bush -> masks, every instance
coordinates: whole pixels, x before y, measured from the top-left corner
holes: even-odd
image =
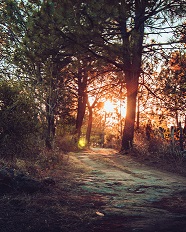
[[[32,155],[36,153],[39,145],[38,143],[39,121],[37,117],[37,108],[35,103],[33,99],[29,95],[18,83],[6,81],[0,81],[0,119],[1,117],[0,124],[0,148],[1,146],[0,155],[1,157],[14,159],[12,158],[18,157]]]
[[[171,144],[170,140],[168,140],[157,135],[152,135],[150,140],[147,139],[144,131],[142,130],[135,133],[134,146],[134,154],[139,157],[139,159],[145,160],[154,163],[166,166],[171,169],[171,168],[175,169],[177,168],[180,173],[184,171],[180,171],[182,168],[182,166],[185,166],[185,160],[186,160],[184,152],[180,150],[180,147],[178,146],[173,147]]]
[[[59,136],[57,137],[56,142],[56,147],[60,148],[58,149],[64,152],[70,152],[77,151],[78,149],[77,142],[78,144],[77,140],[76,135],[72,135],[68,134],[70,135]]]

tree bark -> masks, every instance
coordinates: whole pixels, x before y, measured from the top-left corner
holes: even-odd
[[[65,62],[63,63],[62,64],[60,60],[56,60],[56,62],[54,65],[54,61],[52,58],[48,71],[48,76],[49,80],[47,93],[46,102],[46,121],[47,125],[46,132],[45,143],[46,147],[50,150],[53,149],[55,134],[55,123],[56,109],[58,105],[58,98],[57,91],[56,91],[60,73],[61,68],[65,66],[66,64]]]
[[[123,134],[122,141],[121,151],[127,150],[131,148],[133,146],[134,130],[135,122],[136,108],[136,104],[138,88],[138,83],[139,75],[134,73],[131,73],[127,75],[129,75],[131,76],[127,82],[126,81],[127,95],[127,109],[125,122]]]
[[[127,19],[123,16],[123,21],[121,25],[121,31],[123,42],[123,56],[124,66],[123,70],[125,74],[126,87],[127,91],[127,109],[125,122],[122,140],[121,150],[122,152],[131,148],[133,144],[134,132],[135,121],[136,111],[136,103],[137,99],[138,87],[139,78],[141,70],[141,66],[143,46],[144,30],[144,23],[143,18],[145,14],[145,1],[135,1],[135,10],[134,27],[129,36],[127,29]]]
[[[140,98],[138,95],[137,102],[137,112],[136,125],[136,129],[139,130],[140,124]]]
[[[89,148],[90,144],[90,138],[92,126],[92,122],[93,116],[92,107],[88,107],[89,111],[88,124],[86,134],[86,139],[87,145]]]
[[[76,126],[76,131],[79,141],[79,139],[81,135],[81,130],[85,113],[87,101],[87,95],[86,91],[87,85],[87,75],[86,70],[80,70],[78,74],[78,107],[77,111]]]
[[[50,97],[47,98],[46,107],[46,112],[47,126],[47,130],[46,134],[45,143],[46,147],[50,150],[53,149],[53,142],[55,134],[55,130],[54,115],[54,106],[51,101]]]
[[[78,96],[78,109],[77,113],[76,126],[76,132],[78,136],[78,140],[80,138],[81,134],[81,130],[82,126],[85,113],[86,107],[86,98],[84,96],[80,96],[79,98]]]

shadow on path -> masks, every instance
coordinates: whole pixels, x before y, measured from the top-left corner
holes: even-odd
[[[81,162],[92,170],[91,172],[83,177],[77,178],[79,184],[79,188],[87,192],[92,195],[95,195],[100,198],[102,203],[97,214],[97,220],[91,226],[91,231],[117,231],[128,232],[132,231],[141,232],[139,231],[148,232],[186,232],[186,178],[171,173],[154,170],[142,164],[137,163],[128,156],[122,156],[118,154],[113,150],[99,149],[76,154],[77,157]]]

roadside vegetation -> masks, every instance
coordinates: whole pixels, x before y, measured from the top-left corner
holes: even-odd
[[[167,1],[119,1],[115,4],[111,1],[37,0],[4,0],[0,7],[0,167],[0,227],[2,232],[32,232],[36,232],[80,231],[88,231],[95,217],[95,211],[99,208],[101,200],[84,192],[79,192],[76,178],[85,175],[90,172],[90,168],[80,162],[76,157],[82,150],[90,152],[93,147],[115,149],[119,154],[129,156],[138,161],[160,169],[171,171],[186,176],[186,53],[185,49],[186,41],[186,0]],[[104,162],[111,162],[105,157]]]

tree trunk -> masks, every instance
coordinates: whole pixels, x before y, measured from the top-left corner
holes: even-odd
[[[126,83],[127,93],[127,109],[125,122],[122,140],[121,152],[127,150],[131,148],[133,144],[134,132],[135,121],[136,109],[136,103],[138,88],[138,84],[139,74],[137,73],[129,73],[130,77]]]
[[[127,96],[127,109],[124,129],[123,134],[121,149],[122,152],[131,148],[133,144],[134,132],[135,119],[136,111],[136,104],[138,89],[138,83],[141,70],[142,54],[143,49],[144,27],[144,22],[143,18],[145,14],[145,6],[144,1],[135,1],[135,13],[134,22],[135,26],[129,37],[127,29],[127,21],[125,17],[123,17],[123,22],[121,25],[122,30],[121,31],[123,42],[123,54],[124,68],[123,70],[125,74],[124,78],[126,82]]]
[[[47,96],[46,101],[46,117],[47,125],[45,143],[46,147],[51,150],[52,148],[53,150],[53,145],[55,134],[55,118],[57,103],[58,102],[57,100],[58,98],[56,90],[61,67],[63,67],[61,63],[58,61],[54,66],[54,63],[52,61],[49,67],[48,73],[50,80],[48,88]]]
[[[87,85],[87,72],[83,69],[79,71],[78,76],[78,107],[77,111],[76,126],[76,131],[79,141],[79,139],[81,135],[81,128],[83,124],[83,121],[85,113],[87,101],[87,95],[86,91]]]
[[[86,102],[84,98],[83,97],[79,97],[78,104],[78,109],[76,123],[76,132],[78,136],[78,140],[80,138],[81,134],[81,128],[82,126],[85,113],[86,106]]]
[[[175,114],[176,124],[177,128],[179,128],[179,123],[178,114],[178,110],[176,108]]]
[[[46,112],[47,126],[45,142],[46,147],[50,150],[53,149],[53,142],[55,134],[55,130],[54,117],[54,108],[50,98],[47,98],[46,108]]]
[[[180,150],[183,151],[184,151],[184,142],[183,133],[183,129],[180,121],[179,123],[179,136]]]
[[[140,124],[140,98],[138,95],[137,102],[137,114],[136,125],[136,129],[139,130]]]
[[[93,117],[92,107],[88,107],[89,111],[88,124],[86,134],[86,139],[87,145],[89,148],[90,144],[90,140],[92,125],[92,115]]]

